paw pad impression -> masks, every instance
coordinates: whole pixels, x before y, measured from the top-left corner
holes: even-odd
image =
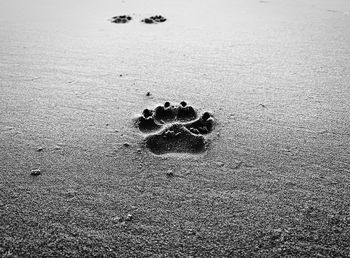
[[[121,16],[116,16],[112,17],[112,18],[111,22],[114,23],[126,23],[132,20],[132,17],[127,15],[119,15]]]
[[[166,21],[166,17],[165,19],[164,17],[160,15],[155,15],[157,16],[152,16],[148,18],[143,19],[142,22],[147,23],[145,24],[150,24],[161,23]]]
[[[192,153],[192,154],[204,152],[206,147],[206,140],[204,136],[212,132],[214,125],[214,117],[208,112],[204,112],[199,118],[195,109],[187,104],[187,103],[183,101],[178,105],[173,105],[169,102],[165,102],[163,106],[158,106],[153,110],[147,109],[143,110],[142,115],[136,119],[136,125],[141,132],[147,133],[145,140],[146,147],[154,154],[179,153]]]

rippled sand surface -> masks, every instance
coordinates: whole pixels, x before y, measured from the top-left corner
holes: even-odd
[[[349,201],[350,165],[350,3],[345,0],[290,0],[252,1],[210,0],[88,1],[0,0],[0,257],[93,256],[122,257],[158,257],[317,256],[350,256],[350,227]],[[145,130],[136,123],[145,109],[152,110],[167,102],[177,106],[182,101],[193,107],[199,118],[208,111],[216,125],[205,132],[207,118],[192,126],[172,125],[179,119],[160,116],[156,130]],[[167,20],[154,25],[141,21],[158,14]],[[111,17],[124,15],[133,18],[124,23],[111,23]],[[190,151],[194,144],[200,142],[200,153]],[[155,139],[150,147],[146,139]],[[179,131],[183,134],[173,139]]]

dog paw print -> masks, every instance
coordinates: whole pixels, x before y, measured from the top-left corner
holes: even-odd
[[[120,16],[116,16],[112,17],[111,22],[114,23],[126,23],[132,20],[132,17],[127,15],[122,15]]]
[[[178,105],[173,105],[169,102],[165,102],[164,105],[156,107],[154,110],[148,109],[143,110],[142,115],[136,119],[136,125],[140,131],[146,134],[145,141],[146,147],[153,153],[158,155],[170,153],[190,153],[194,154],[204,152],[207,144],[206,135],[212,132],[215,122],[213,117],[209,112],[205,112],[200,116],[198,116],[197,111],[192,107],[183,101]]]
[[[166,21],[167,19],[164,17],[160,15],[155,15],[144,19],[140,21],[147,24],[153,24],[162,23]],[[111,22],[114,23],[120,24],[127,23],[133,19],[131,16],[127,15],[118,15],[120,16],[115,16],[110,19]]]
[[[142,22],[146,23],[147,24],[152,24],[161,23],[166,21],[166,17],[165,19],[164,17],[160,15],[155,15],[157,16],[152,16],[148,18],[143,19]]]

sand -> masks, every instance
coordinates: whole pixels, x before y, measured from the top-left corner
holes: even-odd
[[[94,256],[117,257],[157,257],[320,256],[350,256],[350,115],[350,3],[346,0],[324,0],[218,1],[210,0],[88,1],[0,0],[0,257],[50,257]],[[149,135],[135,127],[134,122],[146,108],[152,109],[168,101],[175,104],[185,101],[196,109],[199,115],[209,111],[217,123],[211,133],[205,134],[206,150],[200,153],[176,153],[156,155],[148,150],[144,142]],[[140,21],[155,15],[162,15],[167,21],[155,24],[146,24]],[[111,23],[110,18],[128,14],[133,20],[122,24]]]

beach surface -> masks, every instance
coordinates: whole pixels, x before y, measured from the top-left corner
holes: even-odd
[[[72,257],[76,256],[133,257],[261,257],[295,256],[342,257],[350,256],[350,3],[346,0],[297,0],[245,1],[183,0],[173,1],[155,0],[89,1],[0,0],[0,257]],[[199,115],[209,112],[215,120],[214,128],[204,136],[205,150],[198,153],[151,152],[144,140],[155,132],[144,132],[134,124],[145,108],[152,109],[167,102],[178,105],[182,100],[193,106]],[[144,24],[141,20],[154,15],[163,15],[167,21],[157,24]],[[110,18],[118,15],[129,15],[133,20],[122,24],[111,23]]]

